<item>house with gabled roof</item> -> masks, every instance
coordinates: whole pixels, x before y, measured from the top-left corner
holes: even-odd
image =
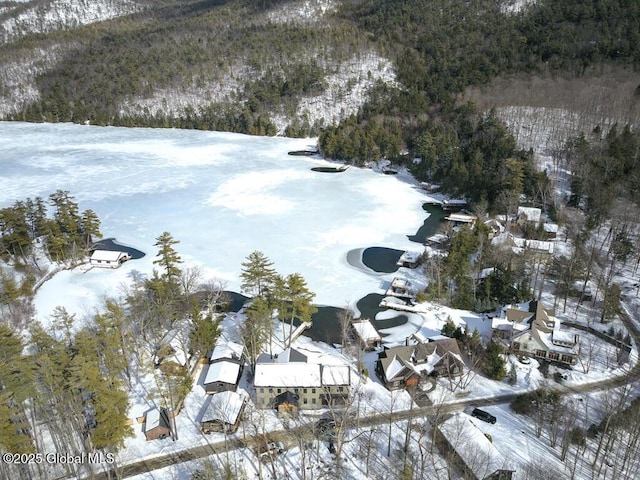
[[[518,224],[523,225],[531,225],[536,226],[540,224],[542,217],[542,212],[540,208],[518,206],[517,219]]]
[[[234,342],[226,341],[219,341],[214,348],[211,355],[206,376],[204,380],[203,385],[207,394],[211,394],[226,391],[235,391],[241,376],[245,364],[244,347]]]
[[[447,338],[424,342],[415,336],[407,337],[406,345],[388,348],[379,354],[376,364],[376,372],[384,384],[391,390],[417,386],[424,378],[429,376],[433,377],[444,376],[451,378],[462,375],[464,368],[464,364],[459,347],[455,339]]]
[[[92,266],[104,268],[117,268],[132,257],[128,253],[119,251],[103,250],[97,249],[92,252],[89,261],[90,265]]]
[[[517,309],[509,308],[505,310],[505,318],[492,319],[493,334],[494,338],[501,340],[508,346],[510,352],[516,355],[529,357],[558,363],[566,365],[574,365],[578,362],[579,348],[579,336],[571,332],[561,329],[561,322],[554,315],[553,310],[545,309],[541,301],[531,301],[526,309]]]

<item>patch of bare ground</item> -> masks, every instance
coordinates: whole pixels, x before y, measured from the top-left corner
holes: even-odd
[[[460,101],[473,103],[482,111],[489,111],[492,107],[507,124],[521,147],[532,148],[537,151],[548,151],[563,143],[567,137],[581,133],[591,134],[597,125],[605,133],[613,124],[640,126],[640,72],[611,65],[599,65],[590,68],[581,76],[541,74],[530,76],[507,76],[498,78],[488,85],[468,88],[460,97]]]

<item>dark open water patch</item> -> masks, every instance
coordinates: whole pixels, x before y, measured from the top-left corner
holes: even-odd
[[[405,324],[408,320],[407,316],[403,314],[399,314],[396,316],[391,318],[380,320],[376,320],[376,315],[381,312],[388,309],[378,306],[385,295],[375,293],[371,293],[359,300],[356,305],[361,314],[361,318],[366,318],[370,319],[372,323],[378,330],[395,327]]]
[[[331,173],[341,173],[347,170],[347,168],[341,167],[312,167],[311,170],[316,172]]]
[[[414,235],[408,235],[407,237],[410,241],[422,244],[424,244],[426,239],[436,233],[438,228],[445,217],[445,214],[440,205],[435,205],[428,203],[424,203],[422,207],[424,210],[430,214],[425,220],[423,224]]]
[[[405,251],[383,247],[369,247],[364,250],[362,254],[362,263],[369,268],[380,273],[392,273],[398,270],[398,266],[396,263]]]
[[[145,253],[133,247],[121,244],[116,241],[115,238],[106,238],[98,241],[93,244],[92,249],[94,250],[98,249],[99,250],[116,251],[128,253],[131,257],[132,260],[143,258],[145,255]]]

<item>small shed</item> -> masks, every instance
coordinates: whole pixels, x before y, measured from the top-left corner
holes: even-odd
[[[123,263],[131,258],[131,257],[128,253],[119,251],[101,250],[94,250],[90,258],[90,265],[105,268],[117,268]]]
[[[219,432],[234,433],[238,429],[247,400],[246,396],[235,392],[225,391],[226,392],[217,393],[212,396],[211,400],[204,413],[201,422],[201,428],[203,433]]]
[[[171,425],[169,415],[167,409],[162,407],[163,408],[155,408],[149,411],[145,417],[144,431],[147,442],[148,440],[165,439],[171,435]]]

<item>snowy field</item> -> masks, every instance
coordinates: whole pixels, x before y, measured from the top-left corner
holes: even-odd
[[[166,230],[181,242],[176,247],[186,264],[201,266],[207,278],[222,280],[230,290],[238,291],[241,264],[254,249],[266,253],[280,274],[301,273],[316,294],[316,303],[343,307],[372,292],[380,292],[381,278],[350,267],[344,259],[348,250],[376,246],[415,250],[418,245],[406,239],[424,222],[425,214],[421,206],[425,197],[406,177],[382,175],[371,170],[352,168],[342,173],[316,173],[310,168],[329,164],[322,159],[287,155],[288,151],[313,147],[316,140],[260,137],[226,133],[156,129],[136,129],[55,124],[0,123],[0,207],[28,197],[47,196],[59,189],[71,191],[81,210],[93,209],[102,220],[101,232],[148,254],[142,259],[129,262],[117,270],[64,271],[40,288],[35,304],[44,322],[57,304],[79,314],[91,312],[104,295],[115,295],[134,270],[150,275],[157,250],[154,239]]]

